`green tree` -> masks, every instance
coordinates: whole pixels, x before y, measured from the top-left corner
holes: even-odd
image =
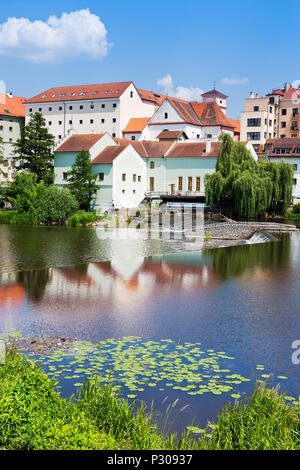
[[[17,159],[23,162],[22,166],[16,167],[16,170],[21,171],[26,170],[37,175],[37,183],[44,181],[46,185],[53,183],[54,177],[54,153],[53,153],[55,138],[48,131],[44,117],[39,113],[34,113],[31,117],[27,125],[24,126],[21,132],[21,136],[14,145],[14,152]]]
[[[291,164],[284,163],[256,162],[243,144],[234,142],[228,134],[222,134],[220,137],[219,149],[220,151],[215,173],[211,175],[205,175],[206,200],[212,207],[222,202],[231,203],[235,214],[238,218],[248,220],[246,219],[255,218],[262,212],[272,207],[272,210],[281,213],[285,212],[292,198],[292,191],[293,169]]]
[[[17,174],[13,182],[11,182],[6,190],[6,198],[12,205],[14,209],[21,213],[30,213],[34,217],[36,217],[37,206],[40,199],[45,189],[44,182],[37,184],[37,175],[33,173],[24,172],[20,174]]]
[[[52,222],[57,222],[61,223],[65,222],[70,215],[74,214],[78,207],[78,204],[76,199],[70,191],[66,188],[61,189],[56,186],[50,186],[46,187],[38,201],[36,212],[38,221],[43,223]]]
[[[68,173],[69,188],[71,192],[75,197],[78,202],[80,209],[85,210],[89,210],[96,192],[99,187],[96,183],[97,174],[92,174],[92,165],[89,152],[82,150],[77,156],[75,162],[72,166],[72,169]]]

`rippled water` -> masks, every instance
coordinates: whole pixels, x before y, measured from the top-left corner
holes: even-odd
[[[193,421],[202,425],[209,419],[214,419],[222,404],[231,399],[231,393],[247,393],[252,389],[256,378],[271,373],[273,383],[279,383],[288,394],[298,398],[300,391],[300,367],[291,364],[292,342],[300,337],[299,325],[300,273],[300,233],[285,234],[279,242],[205,250],[178,240],[101,240],[94,229],[70,229],[55,227],[18,227],[1,225],[0,230],[1,257],[0,288],[0,328],[12,327],[27,335],[54,335],[75,337],[97,344],[108,339],[117,340],[132,336],[139,338],[128,347],[139,347],[133,354],[145,356],[145,343],[149,344],[153,373],[157,375],[158,386],[142,387],[137,397],[149,403],[154,399],[156,411],[161,414],[158,420],[162,424],[167,405],[179,399],[178,405],[172,410],[171,429],[182,429]],[[185,361],[198,361],[197,357],[215,357],[217,351],[232,359],[222,358],[222,368],[251,380],[233,385],[230,393],[194,395],[183,389],[162,385],[164,371],[160,366],[165,357],[158,354],[166,339],[173,348],[168,349],[166,368],[170,377],[172,366],[171,356],[179,360],[174,352],[187,343]],[[61,379],[62,393],[66,397],[73,389],[68,381]],[[175,410],[189,404],[183,413]],[[108,352],[115,357],[116,351],[111,347]],[[122,359],[130,369],[131,363]],[[196,343],[201,350],[193,349]]]

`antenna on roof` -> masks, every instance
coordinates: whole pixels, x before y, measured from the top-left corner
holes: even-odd
[[[216,81],[214,80],[213,86],[213,90],[216,90]]]

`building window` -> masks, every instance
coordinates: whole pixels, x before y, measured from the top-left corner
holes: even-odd
[[[116,137],[116,133],[112,133],[112,137]]]
[[[192,191],[193,178],[192,177],[188,177],[188,191]]]
[[[59,111],[62,111],[62,106],[60,106],[59,109]]]
[[[297,170],[298,165],[296,164],[294,164],[294,171],[298,171]]]
[[[13,127],[9,127],[9,131],[12,132],[13,131]]]
[[[79,108],[81,110],[83,110],[83,105],[80,105]]]
[[[122,174],[122,181],[126,181],[126,174]]]
[[[79,124],[82,125],[83,124],[83,120],[79,120]]]
[[[90,124],[93,124],[94,122],[94,120],[92,118],[90,121]]]
[[[90,109],[94,109],[94,105],[92,103],[90,106]]]
[[[122,193],[125,194],[125,189],[122,189]]]
[[[68,178],[68,173],[67,172],[63,172],[63,180],[65,180],[65,182]]]
[[[59,140],[62,139],[62,135],[59,135],[58,138]]]
[[[49,121],[48,124],[50,127],[52,125],[52,121]]]
[[[131,140],[134,141],[136,140],[136,137],[135,136],[131,136]]]
[[[116,108],[117,106],[115,102],[113,105],[113,108]]]
[[[183,178],[184,177],[180,176],[178,178],[178,191],[182,191],[183,187]]]
[[[287,115],[287,109],[283,109],[282,108],[281,113],[283,116]]]
[[[261,119],[259,118],[251,118],[247,120],[247,126],[250,127],[260,127],[261,125]]]
[[[101,107],[104,108],[105,108],[105,104],[102,104]]]
[[[113,118],[112,121],[114,123],[116,123],[116,118]]]
[[[150,169],[154,169],[155,167],[155,162],[154,161],[150,161]]]
[[[164,116],[166,120],[167,118],[168,120],[168,113],[166,112]]]
[[[69,106],[69,110],[72,110],[73,108],[73,106]]]
[[[200,177],[196,177],[196,191],[199,192],[200,192],[201,181]]]
[[[59,121],[59,125],[62,125],[62,121]]]
[[[130,92],[130,97],[133,98],[133,91]]]
[[[50,107],[49,106],[48,111],[52,111],[52,107]]]
[[[284,122],[281,122],[281,128],[286,128],[286,122],[282,121]]]
[[[136,182],[136,174],[133,174],[133,182]]]
[[[261,136],[261,133],[259,132],[247,132],[247,140],[260,140]]]
[[[99,181],[103,181],[104,179],[104,173],[99,173]]]
[[[293,118],[297,117],[298,115],[298,108],[293,108],[292,113]]]
[[[259,106],[254,106],[254,112],[258,112],[259,110]]]
[[[207,138],[212,138],[212,134],[207,134]]]
[[[138,176],[138,182],[141,182],[141,176]]]
[[[72,125],[72,120],[69,120],[69,125]]]
[[[149,180],[150,192],[153,192],[155,187],[155,184],[154,177],[150,177]]]
[[[297,185],[297,178],[294,178],[293,180],[293,184],[294,186]]]
[[[104,123],[105,121],[105,119],[103,117],[101,120],[101,123]]]
[[[197,134],[197,138],[200,139],[200,134]]]
[[[32,112],[32,108],[29,108],[29,112],[31,113]]]
[[[136,192],[135,188],[134,190],[133,188],[133,194],[137,193]]]
[[[273,107],[271,106],[269,110],[270,113],[273,113]]]

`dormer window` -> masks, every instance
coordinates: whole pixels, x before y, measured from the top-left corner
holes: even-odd
[[[76,94],[76,92],[72,92],[71,94],[70,92],[70,97],[77,95]]]
[[[66,93],[62,93],[58,96],[61,97],[67,96],[66,95]]]
[[[87,93],[88,92],[81,92],[79,96],[85,96]]]

